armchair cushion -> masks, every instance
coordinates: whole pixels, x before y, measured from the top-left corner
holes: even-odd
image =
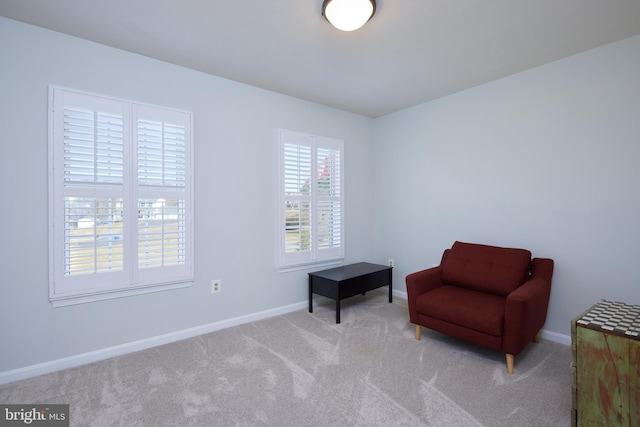
[[[502,296],[506,296],[521,285],[528,279],[530,268],[531,252],[525,249],[505,248],[459,242],[455,242],[450,251],[443,265],[442,279],[444,283]]]
[[[493,336],[502,337],[503,333],[503,324],[506,298],[455,286],[444,285],[422,294],[416,298],[416,308],[419,313],[427,313],[431,317]]]

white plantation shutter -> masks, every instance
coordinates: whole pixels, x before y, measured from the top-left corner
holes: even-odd
[[[332,140],[320,139],[317,144],[316,155],[317,166],[316,170],[317,176],[316,202],[317,206],[317,231],[316,235],[318,251],[329,251],[336,248],[340,248],[342,244],[342,218],[341,157],[341,150]]]
[[[64,263],[63,272],[65,276],[71,276],[118,271],[122,271],[124,267],[124,245],[122,220],[123,198],[76,197],[64,196]]]
[[[284,253],[289,254],[311,251],[311,206],[312,149],[311,145],[304,135],[295,135],[291,134],[287,141],[283,141],[282,150],[284,173],[284,199],[281,203],[285,213],[285,225]],[[290,254],[290,258],[296,256]]]
[[[340,259],[344,257],[343,222],[343,202],[342,141],[283,130],[278,131],[279,148],[279,186],[280,208],[278,228],[280,236],[279,255],[279,266],[284,267]]]
[[[50,298],[83,294],[89,289],[93,292],[102,292],[115,284],[123,284],[127,273],[124,263],[125,245],[122,223],[122,214],[125,204],[125,169],[127,165],[126,151],[130,142],[127,136],[129,113],[121,102],[71,91],[56,91],[51,97],[49,152],[50,243]]]
[[[144,268],[163,267],[175,265],[184,265],[186,261],[186,217],[185,200],[175,199],[164,199],[139,199],[138,204],[138,268]]]
[[[184,189],[186,173],[185,142],[185,125],[179,125],[158,121],[153,121],[146,119],[138,119],[138,144],[137,148],[138,158],[138,181],[140,186],[157,187],[170,187]],[[180,121],[179,116],[173,120]]]
[[[191,192],[190,183],[191,117],[189,113],[165,109],[52,86],[50,90],[49,185],[50,217],[50,299],[55,303],[62,301],[86,301],[88,296],[127,292],[139,289],[191,281]]]
[[[122,215],[123,194],[124,144],[124,126],[122,112],[92,111],[81,106],[90,104],[90,100],[79,96],[67,102],[71,105],[64,108],[64,133],[63,137],[64,151],[64,240],[65,244],[64,267],[64,275],[73,275],[123,270],[123,252],[122,225],[109,226],[98,234],[96,225],[106,222],[113,224],[112,220]],[[103,197],[86,197],[88,192],[94,194],[102,193]]]
[[[123,179],[124,158],[123,149],[124,144],[123,129],[124,128],[122,115],[81,109],[77,107],[66,107],[64,111],[64,177],[67,184],[89,183],[122,185]]]
[[[137,144],[136,156],[138,197],[137,202],[138,215],[137,226],[137,260],[139,280],[146,282],[173,275],[179,276],[187,273],[187,221],[187,208],[190,198],[187,186],[187,174],[188,170],[187,157],[187,136],[190,131],[190,118],[183,113],[170,111],[160,111],[154,108],[138,106],[135,114],[137,126],[136,140]]]

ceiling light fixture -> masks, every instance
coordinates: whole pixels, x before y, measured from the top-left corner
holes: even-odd
[[[371,19],[375,12],[376,6],[375,0],[324,0],[322,8],[322,14],[336,28],[343,31],[352,31],[361,27]]]

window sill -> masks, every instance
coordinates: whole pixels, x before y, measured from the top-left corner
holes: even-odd
[[[286,266],[280,266],[278,269],[278,273],[285,273],[302,270],[314,269],[334,266],[338,266],[344,262],[344,258],[337,259],[317,262],[312,262],[301,264],[292,265]]]
[[[192,286],[192,281],[187,282],[183,282],[152,286],[139,288],[105,292],[88,295],[87,294],[71,296],[66,296],[50,297],[50,302],[54,308],[81,304],[107,300],[131,296],[184,288]]]

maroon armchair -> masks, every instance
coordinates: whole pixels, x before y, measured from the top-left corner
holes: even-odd
[[[507,248],[460,242],[455,242],[452,248],[444,251],[440,265],[408,275],[406,281],[410,321],[416,325],[416,339],[419,340],[422,326],[489,348],[504,352],[506,356],[507,372],[513,374],[514,356],[518,355],[530,341],[539,342],[539,333],[545,322],[550,294],[554,260],[546,258],[531,258],[531,252],[524,249]]]

